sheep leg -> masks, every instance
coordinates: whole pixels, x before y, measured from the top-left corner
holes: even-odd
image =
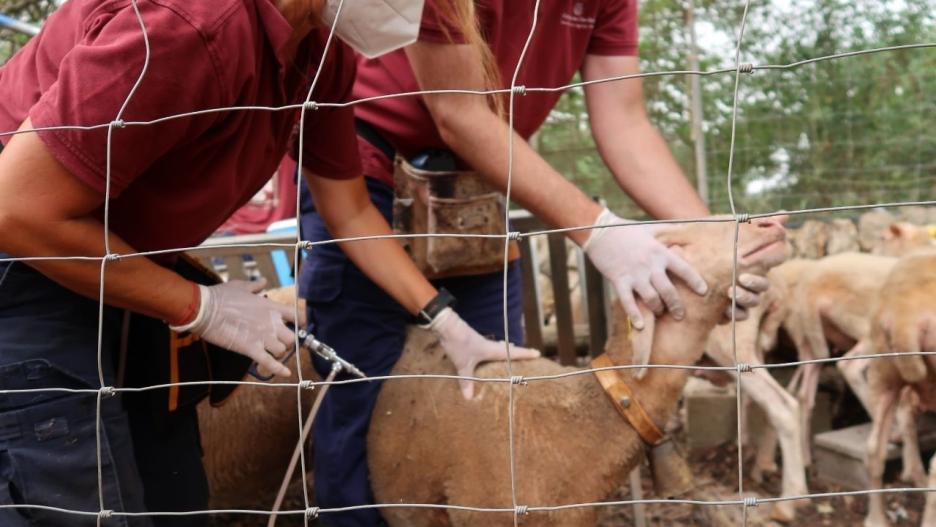
[[[742,390],[741,413],[745,421],[741,429],[741,444],[747,447],[752,444],[750,429],[750,409],[754,401],[749,394],[746,386],[744,386]],[[742,375],[742,384],[744,384],[744,379]]]
[[[927,492],[926,499],[922,522],[922,527],[936,527],[936,493],[932,492]],[[936,453],[930,458],[929,473],[927,487],[931,489],[936,488]]]
[[[838,361],[836,365],[849,387],[859,400],[870,416],[871,412],[871,403],[868,383],[865,375],[871,359],[866,359],[862,360],[846,360]],[[856,343],[843,357],[847,358],[860,356],[869,354],[873,352],[870,341],[863,338]]]
[[[903,465],[900,480],[911,483],[919,487],[926,486],[926,472],[922,462],[916,423],[917,413],[916,409],[918,401],[916,394],[911,387],[907,386],[902,390],[897,409],[897,421],[900,432],[903,439],[902,458]]]
[[[893,425],[895,414],[896,393],[892,391],[886,391],[876,401],[872,415],[872,429],[868,438],[866,462],[872,489],[880,489],[884,485],[882,481],[885,465],[889,431]],[[884,510],[884,500],[881,494],[869,494],[868,513],[864,522],[864,527],[884,527],[888,525]]]
[[[821,368],[821,364],[807,364],[803,366],[803,378],[799,387],[797,398],[801,408],[800,419],[800,430],[802,438],[803,450],[803,460],[804,466],[809,466],[812,464],[811,459],[811,420],[815,402]]]
[[[757,369],[752,372],[741,376],[744,391],[765,410],[772,426],[779,438],[783,461],[782,496],[804,495],[808,493],[803,459],[802,436],[797,428],[800,423],[799,406],[795,398],[780,386],[766,370]],[[796,502],[777,502],[771,514],[772,519],[783,522],[791,522],[795,517]]]
[[[751,479],[758,483],[762,483],[764,475],[776,472],[778,469],[776,462],[776,451],[778,444],[778,434],[772,421],[770,426],[765,428],[760,435],[760,438],[755,447],[756,451],[753,466],[751,472]]]

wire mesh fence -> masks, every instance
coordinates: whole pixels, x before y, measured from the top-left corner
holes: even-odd
[[[705,154],[712,173],[724,173],[722,180],[710,174],[712,207],[730,211],[729,217],[629,223],[605,228],[619,228],[650,223],[731,223],[735,224],[734,278],[738,267],[738,228],[755,219],[784,215],[824,214],[912,206],[933,206],[933,156],[936,146],[927,126],[935,104],[930,66],[936,61],[936,39],[835,50],[803,56],[796,47],[785,49],[770,32],[769,6],[749,1],[735,4],[712,4],[708,9],[731,8],[739,14],[718,64],[703,64],[702,69],[691,70],[661,59],[662,70],[598,81],[613,83],[641,77],[665,97],[667,83],[682,83],[691,75],[713,80],[712,92],[726,91],[710,101],[707,116],[710,150]],[[825,497],[935,491],[929,488],[883,489],[762,498],[745,495],[741,438],[742,419],[738,419],[738,499],[716,501],[648,499],[569,504],[525,503],[519,495],[513,396],[525,383],[554,381],[568,376],[589,375],[601,369],[589,368],[561,375],[514,376],[508,346],[507,375],[498,379],[449,375],[396,375],[345,380],[315,381],[301,378],[303,354],[295,353],[295,366],[301,377],[296,383],[238,381],[227,383],[297,390],[298,429],[304,428],[301,391],[323,386],[409,379],[427,382],[467,379],[482,383],[500,383],[508,385],[508,450],[512,506],[496,508],[434,503],[396,503],[364,504],[335,510],[314,507],[305,478],[308,466],[301,449],[304,508],[280,511],[279,515],[303,517],[306,524],[323,512],[372,508],[419,508],[512,514],[515,526],[524,515],[572,509],[655,503],[739,507],[747,524],[747,510],[760,504]],[[268,510],[209,510],[178,512],[130,512],[105,508],[101,452],[101,402],[120,393],[163,389],[172,386],[216,384],[220,381],[166,384],[133,389],[106,385],[101,353],[107,269],[124,259],[203,250],[196,246],[121,254],[112,251],[109,230],[112,137],[126,127],[142,127],[207,113],[299,109],[302,124],[307,113],[323,108],[361,104],[365,99],[345,103],[317,102],[314,98],[318,75],[312,80],[306,99],[282,108],[258,107],[213,108],[146,121],[124,120],[123,111],[139,85],[147,81],[145,63],[136,83],[112,122],[70,124],[42,129],[107,129],[104,255],[95,256],[26,255],[0,259],[5,262],[33,262],[41,260],[91,261],[100,263],[98,342],[99,389],[41,389],[96,396],[97,422],[99,510],[70,510],[30,504],[4,505],[0,508],[50,510],[102,520],[119,517],[219,514],[270,515]],[[509,86],[499,90],[440,90],[382,95],[378,98],[419,96],[436,93],[503,94],[508,96],[507,121],[512,127],[515,106],[525,94],[546,91],[576,92],[588,83],[579,81],[563,86],[525,86],[519,82],[527,48],[533,39],[546,37],[536,32],[538,10],[549,8],[536,2],[533,24]],[[537,140],[547,159],[590,171],[597,162],[578,155],[592,146],[581,134],[584,125],[574,110],[561,114],[562,106],[550,125],[570,120],[578,141],[586,144],[565,150],[541,144],[548,141],[542,133]],[[733,338],[734,366],[716,367],[652,363],[647,368],[728,371],[743,375],[757,369],[786,368],[812,364],[836,363],[850,358],[836,357],[775,364],[739,364]],[[508,333],[506,283],[509,241],[521,238],[593,228],[584,226],[522,233],[514,232],[486,236],[504,241],[504,323]],[[863,89],[895,94],[897,99],[886,98],[867,113],[855,113]],[[765,96],[788,84],[796,78],[799,99],[787,101]],[[275,247],[294,247],[297,267],[300,250],[353,239],[312,242],[297,237],[295,244],[279,244]],[[686,138],[685,113],[663,118],[673,135]],[[832,131],[803,131],[803,119],[814,128],[829,128],[828,123],[845,123],[846,137],[836,137]],[[513,177],[514,139],[509,140],[506,200],[510,203]],[[137,0],[132,0],[149,58],[148,28],[137,7]],[[836,72],[835,66],[847,62],[882,70]],[[896,113],[912,115],[913,119],[883,123],[877,136],[867,132]],[[925,72],[908,79],[900,74],[910,61],[921,61],[913,70]],[[750,41],[773,42],[777,49],[761,48],[749,53]],[[303,155],[305,127],[299,124],[299,166]],[[739,417],[743,393],[739,379],[735,390]],[[0,135],[31,133],[38,129],[4,130]],[[401,238],[401,234],[357,238],[352,240]],[[0,394],[30,393],[37,390],[1,389]],[[860,357],[870,359],[898,356],[890,352]],[[778,57],[788,60],[766,63],[756,59]],[[690,141],[674,149],[685,156]],[[609,369],[620,370],[636,367],[623,364]],[[747,34],[753,16],[753,35]],[[923,351],[912,355],[934,355]]]

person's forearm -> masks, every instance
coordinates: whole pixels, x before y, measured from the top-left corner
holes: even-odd
[[[598,141],[600,153],[622,188],[638,205],[653,217],[660,219],[696,218],[710,215],[709,210],[684,175],[658,131],[647,120],[639,123],[617,127],[611,141]]]
[[[398,241],[390,237],[339,243],[341,248],[357,267],[408,311],[414,315],[433,298],[437,291],[418,269]],[[330,233],[335,239],[380,236],[392,234],[392,230],[383,216],[371,201],[363,179],[337,180],[316,176],[304,170],[305,180],[310,190],[317,210],[326,224]]]
[[[344,242],[340,244],[342,249],[360,270],[412,314],[415,314],[435,296],[436,290],[418,269],[396,239],[373,239],[361,241]],[[340,225],[330,229],[336,238],[343,238],[392,234],[392,230],[376,208],[369,207]]]
[[[191,310],[194,292],[190,282],[144,257],[129,257],[107,262],[105,269],[105,300],[107,304],[176,323]],[[55,222],[19,221],[7,215],[3,222],[3,232],[16,233],[16,236],[0,236],[0,251],[15,257],[36,256],[84,256],[99,257],[104,254],[103,224],[92,217]],[[101,260],[31,260],[26,263],[66,288],[97,301],[100,292]],[[111,251],[118,254],[127,254],[137,252],[117,236],[110,235]]]
[[[565,228],[592,225],[602,208],[543,160],[517,133],[511,132],[513,141],[513,166],[511,182],[511,198],[525,207],[551,227]],[[464,112],[456,118],[446,119],[440,126],[443,137],[451,149],[462,159],[480,173],[489,182],[501,190],[506,190],[508,177],[508,128],[505,122],[490,111]],[[569,232],[569,237],[580,245],[588,238],[589,230]]]

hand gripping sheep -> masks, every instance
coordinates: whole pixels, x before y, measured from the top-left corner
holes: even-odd
[[[513,509],[508,448],[508,382],[480,382],[475,399],[465,402],[454,382],[424,379],[402,379],[385,382],[374,412],[368,438],[369,464],[377,504],[428,504]],[[514,388],[515,460],[517,501],[530,515],[523,520],[526,525],[594,525],[597,513],[595,507],[578,507],[542,513],[536,507],[596,502],[606,499],[626,482],[628,472],[641,460],[646,445],[629,422],[621,418],[595,376],[543,359],[513,363],[512,376],[529,381]],[[710,291],[701,298],[679,284],[686,306],[686,319],[677,322],[667,315],[654,319],[648,309],[643,312],[649,326],[628,335],[622,309],[615,308],[613,333],[605,353],[638,402],[657,429],[673,414],[690,370],[646,367],[650,363],[690,366],[700,358],[707,335],[719,321],[730,300],[723,293],[732,283],[734,223],[700,223],[675,226],[660,232],[656,237],[683,255],[706,279]],[[782,221],[766,219],[740,225],[738,271],[762,275],[784,259],[784,234]],[[514,512],[478,512],[469,510],[395,507],[381,509],[390,526],[481,525],[512,525]],[[414,329],[393,374],[450,374],[455,372],[430,334]],[[491,362],[477,369],[478,377],[508,378],[506,362]],[[536,380],[535,376],[567,374],[555,380]]]

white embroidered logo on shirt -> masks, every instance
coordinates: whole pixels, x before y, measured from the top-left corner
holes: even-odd
[[[592,16],[583,16],[584,10],[584,1],[577,1],[574,4],[570,13],[563,13],[560,18],[560,24],[576,29],[583,29],[590,30],[594,28],[596,19]]]

